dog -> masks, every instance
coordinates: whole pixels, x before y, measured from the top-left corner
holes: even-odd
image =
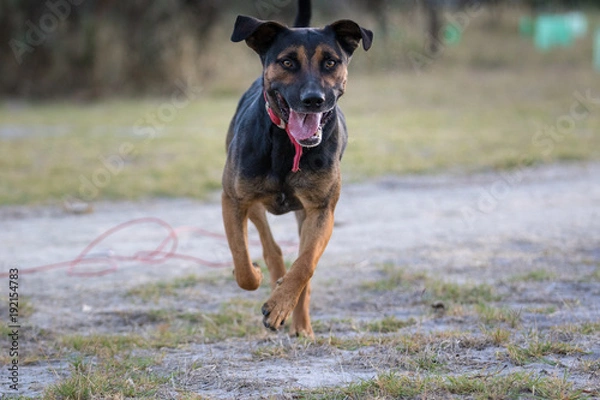
[[[310,280],[331,236],[334,224],[334,212],[341,190],[340,162],[347,142],[347,131],[344,116],[336,104],[346,87],[348,63],[361,42],[365,51],[372,47],[373,33],[350,20],[340,20],[321,28],[310,28],[311,1],[299,0],[297,16],[293,28],[274,22],[241,15],[237,17],[231,39],[234,43],[243,41],[260,56],[264,72],[242,96],[229,126],[226,142],[227,156],[222,179],[222,209],[224,226],[234,265],[234,275],[238,285],[244,290],[256,290],[262,282],[262,271],[252,261],[248,252],[247,227],[248,219],[256,226],[263,249],[263,256],[270,275],[271,295],[261,308],[265,328],[277,331],[292,313],[291,335],[314,337],[309,314]],[[298,257],[287,272],[281,250],[272,235],[266,215],[267,211],[276,215],[295,211],[300,239]]]

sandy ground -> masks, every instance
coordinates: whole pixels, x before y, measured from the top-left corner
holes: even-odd
[[[414,318],[419,323],[411,329],[416,332],[455,331],[478,332],[478,322],[468,315],[436,317],[418,299],[427,288],[418,286],[383,292],[364,290],[364,283],[381,277],[382,264],[399,265],[411,272],[424,271],[441,280],[466,284],[489,284],[503,296],[500,306],[523,309],[553,305],[557,310],[545,315],[523,312],[523,332],[533,328],[550,331],[553,326],[600,321],[600,282],[597,277],[600,266],[600,163],[540,167],[499,173],[437,175],[382,178],[369,183],[345,184],[336,213],[336,229],[314,277],[312,317],[331,328],[316,333],[318,338],[333,334],[344,338],[355,334],[349,323],[336,328],[334,321],[367,321],[395,315],[398,319]],[[19,268],[19,297],[26,298],[35,311],[22,322],[22,335],[42,329],[62,333],[113,332],[133,332],[139,327],[133,318],[123,319],[154,306],[128,300],[124,293],[134,286],[190,275],[225,276],[221,283],[198,287],[196,301],[177,304],[177,299],[165,300],[169,306],[214,312],[223,301],[243,297],[259,303],[268,297],[268,287],[249,294],[238,289],[230,275],[231,267],[217,269],[191,261],[171,259],[159,264],[120,262],[112,273],[91,277],[71,276],[64,267],[28,274],[27,269],[75,259],[90,242],[115,226],[137,218],[158,218],[176,229],[179,241],[176,253],[199,257],[212,262],[228,263],[228,250],[223,237],[197,233],[196,227],[221,235],[222,231],[220,204],[214,201],[155,200],[132,203],[97,203],[92,214],[72,215],[59,208],[0,207],[0,272]],[[368,348],[354,351],[297,342],[282,334],[265,333],[260,339],[232,339],[210,344],[201,343],[164,351],[162,369],[178,378],[160,394],[168,399],[178,388],[214,398],[252,398],[289,393],[294,390],[347,384],[376,376],[379,372],[391,369],[402,370],[401,355]],[[598,373],[571,368],[579,360],[567,355],[556,364],[517,366],[496,359],[497,347],[485,346],[460,352],[460,361],[449,361],[453,372],[465,372],[494,367],[559,374],[569,370],[569,378],[581,389],[597,388]],[[140,224],[116,233],[92,248],[88,256],[129,255],[156,249],[168,232],[158,225]],[[21,395],[34,396],[69,371],[63,359],[21,367]],[[275,236],[285,243],[286,258],[293,259],[296,230],[293,215],[271,218]],[[579,338],[589,360],[600,359],[599,333]],[[256,350],[268,345],[286,348],[286,357],[256,358]],[[554,280],[513,282],[512,278],[540,270],[549,271]],[[460,345],[455,342],[439,354],[449,358]],[[80,264],[73,271],[90,272],[99,265]],[[2,300],[7,298],[8,279],[4,276],[0,290]],[[0,392],[8,392],[4,367]],[[253,245],[253,257],[260,258],[260,248]]]

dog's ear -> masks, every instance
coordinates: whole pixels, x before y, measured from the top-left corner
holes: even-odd
[[[270,21],[264,21],[251,17],[239,15],[236,20],[231,38],[231,41],[238,42],[245,40],[248,46],[262,56],[266,52],[273,42],[276,36],[282,31],[289,28],[276,22]]]
[[[349,20],[340,20],[326,26],[333,31],[337,40],[348,55],[352,55],[353,53],[359,45],[361,38],[362,40],[362,44],[365,51],[371,47],[373,38],[373,34],[370,30],[363,28],[353,21]]]

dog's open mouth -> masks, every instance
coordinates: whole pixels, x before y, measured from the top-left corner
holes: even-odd
[[[317,146],[321,143],[323,127],[327,123],[331,116],[332,110],[319,113],[305,113],[297,112],[290,108],[288,104],[278,92],[277,99],[278,107],[286,123],[289,133],[300,146],[309,148]]]

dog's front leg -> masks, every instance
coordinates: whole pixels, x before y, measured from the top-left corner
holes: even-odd
[[[299,256],[267,302],[263,305],[262,310],[264,316],[263,323],[269,329],[276,330],[282,325],[296,306],[301,295],[309,296],[307,286],[315,270],[318,261],[324,251],[331,236],[333,228],[335,202],[323,208],[306,209],[306,217],[302,225]],[[302,306],[306,311],[304,318],[298,318],[298,322],[302,321],[301,326],[295,326],[291,329],[297,333],[312,336],[312,330],[308,313],[308,303]]]
[[[256,290],[260,285],[262,281],[262,273],[259,267],[253,264],[249,255],[248,249],[247,230],[248,214],[249,206],[246,206],[235,200],[230,198],[224,191],[222,197],[222,208],[224,225],[226,234],[234,263],[234,276],[240,288],[247,290]]]

